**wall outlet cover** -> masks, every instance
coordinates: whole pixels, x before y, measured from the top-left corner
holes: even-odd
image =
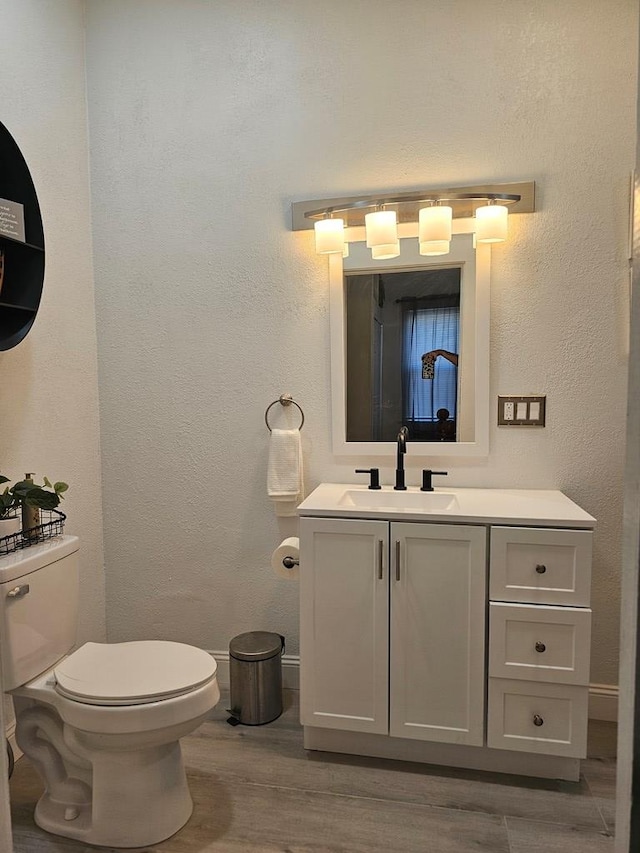
[[[498,397],[498,426],[545,426],[546,406],[546,395],[511,395]]]

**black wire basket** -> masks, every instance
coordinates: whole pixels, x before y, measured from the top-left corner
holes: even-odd
[[[0,558],[9,554],[42,542],[50,538],[63,533],[66,515],[55,509],[39,509],[41,523],[37,525],[0,538]]]

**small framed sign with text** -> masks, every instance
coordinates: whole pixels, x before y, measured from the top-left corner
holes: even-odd
[[[25,243],[24,209],[23,204],[0,198],[0,234]]]

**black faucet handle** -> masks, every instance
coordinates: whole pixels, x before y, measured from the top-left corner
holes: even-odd
[[[436,475],[439,476],[444,476],[448,475],[448,472],[440,471],[435,471],[428,469],[423,469],[422,476],[422,484],[421,491],[426,491],[430,492],[434,490],[432,483],[432,476]]]
[[[379,480],[379,468],[371,468],[369,469],[355,469],[355,473],[364,473],[370,475],[370,483],[368,488],[372,490],[380,490],[381,486]]]

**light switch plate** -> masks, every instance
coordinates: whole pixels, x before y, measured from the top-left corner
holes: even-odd
[[[498,426],[545,426],[546,402],[546,396],[516,395],[498,396]]]

